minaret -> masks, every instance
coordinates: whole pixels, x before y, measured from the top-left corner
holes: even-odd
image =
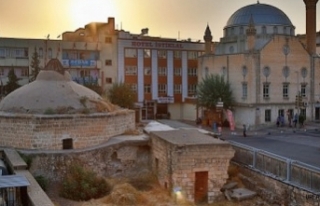
[[[311,55],[316,53],[316,5],[318,1],[319,0],[304,0],[304,2],[306,6],[306,38],[307,50],[309,53]]]
[[[249,22],[249,26],[247,30],[246,31],[247,38],[248,50],[252,50],[254,49],[255,41],[256,31],[252,15],[251,16]]]
[[[205,54],[209,54],[212,53],[211,47],[212,45],[212,40],[213,38],[211,34],[211,31],[208,25],[207,26],[205,32],[204,38],[205,44]]]

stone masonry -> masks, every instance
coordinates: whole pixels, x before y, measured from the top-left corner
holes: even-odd
[[[160,184],[171,192],[177,188],[181,191],[182,197],[194,202],[195,200],[195,172],[207,172],[208,176],[207,183],[208,190],[207,190],[204,198],[208,198],[206,202],[211,203],[215,200],[220,198],[222,194],[220,190],[226,181],[228,177],[227,171],[229,166],[230,160],[234,156],[234,151],[229,143],[222,141],[201,133],[196,130],[175,130],[171,131],[166,131],[152,132],[151,136],[152,154],[152,167],[158,177]]]
[[[18,114],[0,113],[0,129],[1,133],[0,144],[5,147],[12,147],[22,149],[30,149],[61,150],[63,147],[63,139],[72,139],[73,145],[73,149],[83,148],[98,145],[109,140],[110,137],[122,134],[126,131],[135,129],[135,116],[134,111],[124,109],[108,113],[103,113],[68,115],[54,115]]]

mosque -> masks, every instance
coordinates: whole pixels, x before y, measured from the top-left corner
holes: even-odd
[[[198,81],[210,74],[220,74],[230,83],[236,103],[232,109],[236,126],[240,127],[244,124],[254,127],[270,125],[274,125],[278,116],[282,116],[286,124],[296,114],[305,116],[307,120],[320,121],[320,58],[316,51],[316,8],[317,0],[304,0],[306,7],[306,35],[295,35],[295,27],[285,13],[276,7],[258,2],[254,4],[245,6],[239,9],[230,16],[223,30],[224,34],[220,41],[213,43],[210,29],[208,25],[204,34],[205,45],[205,54],[198,58]]]

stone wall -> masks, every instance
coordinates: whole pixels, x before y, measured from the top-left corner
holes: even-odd
[[[227,171],[229,166],[229,163],[234,154],[234,150],[232,149],[231,145],[227,144],[191,145],[172,145],[152,134],[152,167],[157,173],[160,184],[165,187],[171,192],[177,187],[181,188],[182,196],[190,201],[195,201],[194,193],[195,187],[195,172],[208,172],[208,191],[207,195],[208,199],[208,203],[212,203],[214,200],[219,199],[222,195],[220,190],[226,181],[228,177]]]
[[[42,175],[53,181],[58,181],[62,180],[70,165],[77,164],[94,172],[99,176],[108,177],[125,177],[143,174],[150,172],[150,148],[148,145],[148,140],[140,142],[128,141],[112,145],[108,145],[97,148],[82,150],[77,150],[69,151],[65,150],[57,152],[45,152],[25,151],[21,150],[20,152],[30,157],[32,160],[30,171],[33,175]]]
[[[0,128],[1,134],[0,145],[8,147],[12,147],[22,149],[35,149],[60,150],[64,147],[62,141],[65,139],[72,139],[73,149],[89,147],[100,144],[107,141],[110,137],[123,134],[125,131],[135,129],[135,115],[134,111],[128,110],[119,110],[114,112],[108,113],[85,114],[69,115],[31,115],[0,113]]]
[[[245,187],[258,193],[259,196],[267,202],[274,205],[305,206],[312,206],[320,204],[320,198],[314,194],[296,187],[290,185],[275,179],[262,174],[256,171],[249,169],[244,166],[242,166],[232,163],[232,166],[238,167],[238,175]]]

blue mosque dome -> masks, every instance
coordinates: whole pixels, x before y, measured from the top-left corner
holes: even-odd
[[[251,17],[252,16],[255,25],[264,25],[285,26],[293,26],[290,20],[286,14],[281,10],[273,6],[265,4],[260,4],[259,2],[256,4],[254,4],[243,7],[237,10],[229,19],[226,24],[225,28],[244,25],[248,25]]]

